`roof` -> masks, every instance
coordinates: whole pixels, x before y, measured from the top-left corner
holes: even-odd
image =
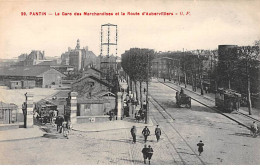
[[[41,105],[52,106],[56,106],[56,104],[54,104],[54,103],[50,101],[45,99],[41,99],[41,100],[37,102],[37,105]]]
[[[58,64],[54,61],[52,60],[51,60],[46,60],[36,65],[37,66],[53,66]]]
[[[239,93],[235,91],[230,89],[218,88],[218,90],[217,91],[222,94],[225,94],[230,96],[235,95],[239,97],[241,97],[241,93],[240,95]]]
[[[0,102],[0,109],[17,109],[18,107],[18,106],[12,103],[11,104],[5,103],[1,101]]]
[[[66,75],[65,75],[59,71],[53,68],[52,68],[36,76],[39,77],[43,77],[43,74],[49,71],[53,71],[61,75],[61,77],[66,77]]]
[[[42,74],[43,73],[51,69],[49,66],[15,66],[17,67],[12,67],[0,68],[0,76],[31,76],[35,77]]]
[[[103,72],[93,67],[89,68],[101,74],[103,73]]]
[[[106,86],[112,88],[110,87],[114,87],[106,81],[104,80],[102,80],[93,75],[88,75],[86,76],[85,76],[79,79],[75,82],[73,84],[77,83],[87,78],[90,78]]]
[[[101,97],[109,95],[110,96],[115,97],[115,94],[111,93],[113,92],[105,91],[101,91],[92,96],[99,97]]]
[[[57,93],[53,95],[52,96],[52,97],[56,97],[57,99],[62,98],[68,98],[69,94],[71,91],[72,90],[62,90]]]

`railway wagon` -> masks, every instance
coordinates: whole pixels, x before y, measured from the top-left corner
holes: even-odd
[[[220,88],[216,91],[215,98],[215,106],[219,109],[224,111],[225,112],[231,112],[235,110],[237,110],[238,111],[240,106],[241,94],[240,94],[233,90],[229,89],[226,89]]]

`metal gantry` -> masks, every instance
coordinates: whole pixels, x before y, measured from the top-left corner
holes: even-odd
[[[118,32],[117,25],[108,23],[109,24],[105,24],[101,25],[101,48],[100,52],[101,60],[101,69],[106,69],[105,72],[108,79],[111,80],[113,75],[112,71],[115,71],[116,69],[116,62],[110,60],[113,59],[111,56],[117,57],[117,52],[118,36]],[[103,46],[106,46],[107,48],[107,52],[106,54],[102,53],[104,52]],[[111,32],[114,28],[115,32],[116,33],[111,33]],[[112,46],[114,46],[114,51],[112,50]],[[106,37],[107,37],[107,39],[103,39]],[[112,39],[115,38],[115,40]],[[112,65],[112,70],[111,68]],[[104,35],[105,33],[105,37]],[[113,55],[114,54],[116,55]]]

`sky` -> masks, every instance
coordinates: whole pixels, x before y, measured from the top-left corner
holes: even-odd
[[[46,56],[61,56],[61,54],[68,50],[68,47],[75,48],[77,39],[80,39],[81,48],[86,46],[98,56],[100,53],[100,35],[101,25],[109,23],[117,25],[118,31],[118,56],[125,52],[124,51],[134,47],[154,49],[156,51],[168,51],[201,49],[215,49],[220,45],[226,44],[243,45],[252,45],[254,41],[260,39],[260,9],[260,1],[254,0],[234,0],[222,1],[210,0],[206,1],[190,0],[183,1],[163,0],[130,0],[126,1],[112,0],[81,0],[72,1],[62,0],[51,1],[42,0],[34,1],[0,0],[0,58],[5,59],[17,57],[23,53],[29,53],[33,50],[44,50]],[[167,12],[178,13],[182,12],[191,14],[183,16],[178,15],[168,16],[142,16],[142,12]],[[102,12],[113,13],[113,16],[74,16],[75,12],[81,13],[88,12]],[[47,16],[31,16],[29,12],[46,12]],[[140,16],[127,15],[128,12],[139,12]],[[62,12],[72,13],[72,16],[63,16]],[[26,12],[27,16],[22,16],[20,12]],[[111,33],[111,39],[115,39],[114,33]],[[122,17],[121,12],[126,13],[126,15]],[[55,12],[61,14],[55,17]],[[119,12],[119,16],[114,15]]]

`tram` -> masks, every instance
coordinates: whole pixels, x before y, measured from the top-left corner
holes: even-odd
[[[240,94],[233,90],[229,89],[226,89],[220,88],[216,91],[215,98],[215,106],[219,109],[224,111],[225,112],[231,112],[235,110],[238,111],[240,106],[241,94]]]

